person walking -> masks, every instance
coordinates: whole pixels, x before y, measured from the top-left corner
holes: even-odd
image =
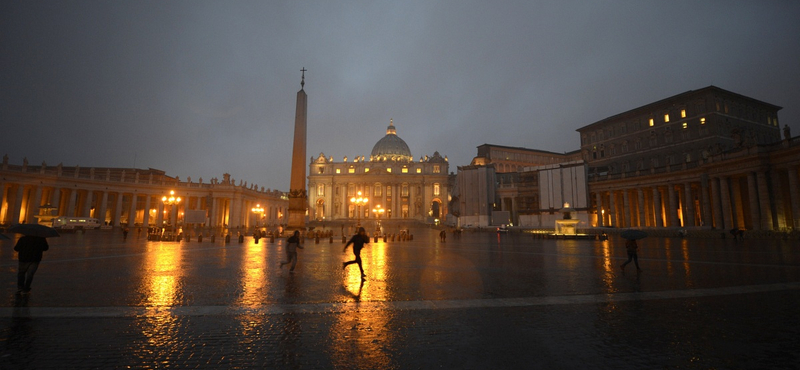
[[[620,266],[624,273],[625,266],[633,260],[636,266],[638,272],[642,271],[638,264],[638,245],[634,239],[629,239],[626,243],[626,248],[628,256],[628,260]]]
[[[349,264],[357,263],[361,273],[362,281],[366,278],[363,268],[362,261],[360,254],[365,244],[369,243],[369,239],[364,228],[360,227],[357,234],[352,237],[347,243],[343,249],[345,253],[348,246],[353,245],[353,252],[355,256],[354,260],[341,263],[344,270]]]
[[[446,240],[446,230],[443,229],[439,234],[441,242],[445,242]]]
[[[19,259],[17,282],[18,287],[17,294],[26,294],[30,292],[32,280],[38,268],[40,261],[42,260],[43,252],[49,250],[49,245],[44,237],[25,235],[20,238],[13,249],[18,252],[18,261]]]
[[[291,263],[290,272],[293,272],[296,266],[297,262],[297,248],[304,249],[300,242],[300,233],[297,229],[293,234],[287,241],[286,254],[287,260],[280,263],[281,268],[286,264]]]

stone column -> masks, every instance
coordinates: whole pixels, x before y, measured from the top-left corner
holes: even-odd
[[[723,229],[727,230],[731,229],[735,227],[733,220],[733,211],[731,201],[731,196],[728,177],[720,177],[720,196],[721,200],[722,210]]]
[[[86,192],[86,196],[84,201],[83,212],[84,217],[91,217],[91,212],[93,193],[92,191],[87,189]]]
[[[725,225],[722,216],[722,209],[720,197],[720,189],[719,178],[715,177],[710,179],[711,187],[711,206],[713,219],[709,224],[715,228],[725,230]]]
[[[792,212],[793,226],[796,229],[800,229],[800,181],[797,168],[789,166],[788,170],[789,192]]]
[[[33,206],[29,207],[32,211],[26,214],[26,223],[38,223],[38,219],[33,216],[39,215],[39,208],[41,205],[42,190],[43,190],[41,186],[37,186],[35,191],[34,198],[31,204]]]
[[[11,209],[11,223],[14,224],[20,223],[22,203],[23,198],[24,194],[24,184],[18,184],[15,198],[13,207]]]
[[[608,226],[617,227],[618,223],[616,217],[616,211],[615,198],[613,190],[609,190],[609,213],[608,211],[609,218],[609,222]]]
[[[603,214],[602,210],[603,210],[602,194],[598,191],[596,194],[595,192],[596,202],[597,226],[599,227],[603,227],[604,225]]]
[[[695,221],[694,200],[692,192],[692,188],[691,183],[687,182],[684,186],[684,204],[683,208],[684,212],[684,227],[691,227],[695,226]]]
[[[759,192],[759,198],[761,218],[761,226],[763,230],[774,230],[773,223],[771,204],[770,206],[769,187],[767,186],[766,173],[760,170],[757,174],[757,181]]]
[[[69,193],[69,195],[67,207],[66,216],[70,217],[74,217],[75,215],[75,207],[77,199],[77,189],[73,188],[66,189]]]
[[[51,203],[52,206],[56,207],[56,210],[55,215],[63,215],[63,209],[60,204],[61,202],[61,188],[54,188]]]
[[[121,226],[122,226],[121,220],[123,200],[123,194],[122,192],[118,192],[117,194],[116,192],[116,198],[114,212],[114,217],[112,222],[114,227]]]
[[[705,174],[701,176],[701,180],[699,193],[699,197],[702,205],[701,218],[699,225],[702,226],[712,226],[711,213],[711,209],[709,195],[709,190],[708,175]]]
[[[644,204],[644,196],[643,189],[641,188],[637,188],[638,202],[638,226],[641,227],[647,226],[646,222]]]
[[[758,190],[756,184],[756,177],[755,173],[751,172],[747,174],[748,188],[748,196],[750,212],[751,219],[752,225],[753,230],[761,230],[761,223],[759,215],[758,194]]]
[[[677,206],[678,202],[674,185],[669,183],[668,188],[668,192],[669,208],[668,217],[669,227],[679,227],[679,221],[677,215]]]
[[[1,181],[0,182],[0,210],[2,210],[3,204],[5,202],[6,196],[5,198],[6,190],[6,186],[5,182]],[[0,214],[0,224],[2,224],[6,223],[2,216],[2,214]]]
[[[131,203],[129,212],[128,223],[127,222],[128,227],[133,227],[135,226],[138,195],[135,191],[134,193],[131,194]]]
[[[103,224],[104,226],[106,219],[106,215],[108,196],[108,192],[106,191],[102,191],[101,194],[101,200],[99,205],[98,206],[98,210],[97,217],[102,226]]]
[[[653,186],[653,212],[655,220],[655,226],[660,228],[664,227],[663,216],[661,201],[661,195],[659,190],[657,186]]]
[[[770,171],[771,177],[771,181],[770,192],[773,196],[775,209],[775,214],[776,218],[774,224],[779,230],[787,227],[786,217],[785,216],[784,199],[781,184],[780,172],[777,168]]]
[[[162,201],[158,201],[157,205],[156,220],[155,227],[159,228],[163,227],[164,223],[164,204]]]
[[[211,209],[209,213],[209,226],[213,228],[217,226],[218,224],[218,212],[219,202],[217,197],[212,197],[212,202]]]
[[[146,229],[147,228],[149,227],[149,219],[151,196],[150,194],[144,194],[145,200],[144,205],[143,218],[142,227]]]
[[[622,207],[624,219],[624,223],[623,227],[631,227],[631,214],[632,210],[630,206],[629,193],[629,189],[624,189],[622,193],[623,193],[623,203]]]

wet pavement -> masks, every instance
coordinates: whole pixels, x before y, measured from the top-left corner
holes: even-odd
[[[0,369],[209,369],[276,368],[299,369],[492,369],[496,368],[553,369],[595,368],[600,369],[792,369],[800,367],[800,242],[779,240],[683,239],[648,238],[640,241],[640,275],[631,264],[624,273],[618,266],[628,258],[621,238],[607,241],[535,239],[526,234],[464,233],[440,243],[437,229],[413,230],[415,240],[371,243],[362,252],[367,279],[362,284],[356,264],[343,271],[340,263],[353,258],[350,248],[343,254],[341,240],[307,240],[294,273],[278,266],[284,255],[285,239],[225,243],[220,237],[215,241],[152,242],[131,232],[125,241],[120,232],[95,231],[52,238],[29,295],[17,296],[14,241],[0,241]]]

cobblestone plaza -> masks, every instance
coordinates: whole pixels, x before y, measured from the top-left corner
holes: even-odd
[[[439,241],[436,229],[416,229],[413,240],[370,243],[362,253],[367,279],[362,283],[355,265],[343,271],[341,262],[353,258],[350,250],[342,254],[341,236],[318,243],[307,239],[294,274],[277,266],[284,255],[284,239],[224,243],[224,238],[171,242],[149,241],[132,231],[125,241],[119,231],[91,231],[52,238],[29,295],[16,296],[16,263],[12,240],[0,241],[0,309],[4,318],[0,330],[0,369],[284,368],[297,369],[359,368],[363,369],[496,368],[543,369],[750,368],[791,369],[800,364],[800,254],[797,241],[757,239],[646,238],[640,242],[640,275],[630,265],[625,273],[618,266],[627,259],[623,241],[613,236],[609,241],[534,239],[529,234],[468,232]]]

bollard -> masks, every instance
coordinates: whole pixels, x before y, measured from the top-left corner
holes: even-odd
[[[386,243],[387,241],[387,236],[385,233],[383,236],[383,242]]]
[[[315,238],[315,244],[319,244],[320,240],[319,236],[317,235]]]
[[[378,235],[374,236],[374,242],[377,243],[378,241],[378,236],[376,236]]]
[[[215,242],[215,234],[212,234],[211,237],[211,241],[212,243]]]
[[[270,235],[270,243],[274,243],[274,239],[275,239],[274,235]]]
[[[203,238],[203,236],[201,233],[198,237],[198,242],[202,242]]]
[[[330,236],[329,243],[333,243],[333,236]]]
[[[191,240],[191,235],[188,235],[187,233],[186,240],[188,242],[192,241]]]
[[[225,242],[226,244],[230,243],[231,239],[231,238],[230,234],[227,234],[225,238]]]
[[[346,243],[347,241],[346,236],[343,235],[342,238],[342,243]]]
[[[238,240],[239,243],[244,243],[244,235],[239,235]]]

